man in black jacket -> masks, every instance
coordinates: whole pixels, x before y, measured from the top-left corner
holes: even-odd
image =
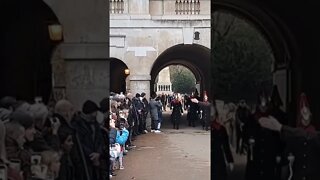
[[[104,142],[99,123],[96,120],[97,112],[99,109],[96,103],[88,99],[83,105],[81,114],[77,116],[73,122],[74,126],[78,133],[80,142],[85,156],[90,177],[91,180],[101,180],[100,162],[103,151],[103,146]]]

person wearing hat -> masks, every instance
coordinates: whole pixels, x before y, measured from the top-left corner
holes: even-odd
[[[242,98],[239,102],[238,108],[237,108],[235,116],[236,118],[236,137],[237,135],[236,142],[236,153],[241,155],[245,153],[244,138],[243,128],[248,121],[250,117],[251,112],[249,107],[247,105],[245,100],[243,99]]]
[[[286,125],[281,124],[276,118],[272,116],[261,118],[259,120],[260,125],[263,127],[280,133],[282,139],[286,144],[286,151],[288,163],[288,170],[289,174],[287,176],[288,180],[318,180],[320,176],[319,170],[320,160],[320,133],[312,124],[312,116],[306,94],[305,93],[301,93],[299,101],[298,113],[297,126],[296,128],[290,127]]]
[[[275,173],[277,165],[280,161],[281,153],[281,144],[280,137],[279,133],[269,130],[264,128],[259,125],[258,120],[262,117],[268,117],[270,114],[269,104],[268,99],[268,95],[263,89],[258,95],[258,101],[257,105],[256,110],[247,123],[244,128],[244,132],[245,136],[244,141],[248,147],[247,160],[246,171],[245,175],[247,180],[265,180],[276,179],[276,175]]]
[[[100,161],[102,156],[104,143],[102,134],[100,126],[96,119],[99,108],[97,104],[90,100],[84,102],[80,115],[76,116],[73,122],[74,128],[76,129],[83,151],[84,155],[86,159],[87,167],[90,178],[90,180],[101,180],[100,165]]]
[[[283,103],[280,96],[277,85],[274,85],[272,89],[270,100],[270,115],[274,117],[280,121],[283,124],[287,125],[288,123],[288,117],[286,113],[281,109],[281,107],[283,104]],[[279,163],[277,163],[276,174],[276,179],[274,180],[281,180],[281,176],[283,167],[284,166],[287,164],[287,159],[285,155],[285,143],[283,142],[281,142],[281,144],[279,148],[281,154],[280,158],[281,158]]]
[[[139,135],[143,133],[139,127],[141,127],[142,122],[143,108],[143,103],[141,97],[142,96],[138,93],[137,92],[135,96],[132,100],[132,103],[134,111],[133,115],[134,121],[133,132],[133,136],[135,136]]]
[[[196,126],[195,123],[198,119],[198,115],[200,114],[200,109],[198,104],[191,101],[190,99],[192,98],[196,98],[197,100],[201,100],[200,99],[197,93],[192,93],[192,94],[189,100],[187,100],[187,107],[188,111],[187,114],[188,126],[192,126],[194,127]]]
[[[213,111],[211,111],[213,107],[213,104],[210,102],[209,101],[206,91],[204,91],[203,98],[203,102],[200,102],[197,98],[193,98],[190,100],[198,105],[199,105],[200,115],[202,121],[202,125],[203,129],[204,130],[208,131],[211,123],[212,121],[212,116]]]

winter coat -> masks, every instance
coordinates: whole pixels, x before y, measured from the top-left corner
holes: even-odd
[[[102,158],[103,152],[103,148],[105,144],[103,140],[103,136],[101,131],[99,123],[95,121],[90,122],[84,114],[79,114],[75,119],[73,123],[73,125],[77,131],[77,134],[83,151],[84,157],[86,160],[87,166],[90,176],[90,180],[95,180],[99,179],[101,174],[100,174],[99,170],[95,165],[94,167],[93,163],[90,158],[90,154],[96,152],[94,153],[99,153]]]
[[[171,101],[171,110],[172,108],[171,121],[174,123],[179,122],[181,118],[183,111],[182,105],[180,101],[175,101],[175,99],[172,103]]]
[[[75,173],[75,168],[71,159],[70,154],[66,153],[65,154],[64,153],[60,159],[61,164],[59,173],[59,177],[56,179],[54,180],[76,180]],[[79,173],[78,171],[77,173]]]
[[[74,132],[73,136],[72,134],[74,144],[71,150],[70,155],[71,160],[76,172],[75,176],[77,180],[88,180],[89,176],[89,174],[85,174],[88,172],[87,168],[87,164],[86,159],[84,155],[81,143],[76,129],[70,124],[68,124],[66,120],[59,114],[53,114],[54,119],[55,118],[58,118],[61,124],[59,130],[58,129],[58,134],[65,129],[68,129]],[[54,147],[55,146],[54,144],[50,144],[50,146]],[[55,143],[53,140],[51,143]],[[59,146],[61,143],[63,142],[59,142]]]
[[[283,126],[281,132],[281,137],[287,144],[287,154],[292,153],[295,158],[293,162],[293,176],[292,180],[320,180],[319,164],[320,166],[320,132],[314,133],[309,133],[302,129],[298,128],[292,128],[287,126]]]
[[[278,178],[275,173],[277,165],[277,161],[276,160],[277,156],[281,157],[281,145],[280,134],[277,132],[263,128],[259,125],[258,120],[262,117],[267,117],[271,114],[268,112],[262,112],[258,110],[253,114],[248,122],[245,126],[245,133],[244,131],[245,136],[244,143],[248,144],[248,151],[246,172],[246,176],[247,180],[267,180],[274,179]],[[254,143],[252,147],[252,152],[248,143],[250,139],[254,139]]]
[[[163,107],[162,106],[162,105],[160,101],[155,101],[155,99],[151,99],[149,104],[150,108],[150,112],[152,120],[153,120],[157,121],[159,119],[158,114],[158,109]]]
[[[222,125],[218,127],[220,128],[212,128],[211,145],[212,143],[212,165],[213,163],[212,172],[212,179],[221,180],[226,180],[227,176],[226,161],[229,163],[233,163],[234,162],[232,154],[230,148],[230,146],[226,129]]]
[[[113,128],[110,128],[109,133],[109,144],[112,145],[110,144],[115,144],[116,142],[117,133],[117,129]]]
[[[125,129],[121,130],[118,130],[117,132],[116,139],[116,143],[119,143],[121,145],[125,145],[125,144],[127,140],[129,135],[129,131]]]

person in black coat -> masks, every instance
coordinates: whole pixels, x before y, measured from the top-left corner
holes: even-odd
[[[319,180],[320,176],[319,170],[320,160],[320,132],[316,131],[315,127],[311,123],[311,115],[310,108],[308,102],[304,93],[302,93],[299,104],[298,127],[296,128],[290,127],[286,125],[282,125],[278,120],[271,116],[262,118],[259,121],[261,126],[277,132],[280,132],[282,140],[286,142],[287,146],[286,148],[288,156],[287,158],[289,162],[289,173],[286,179],[291,180]]]
[[[79,138],[87,164],[89,175],[91,180],[101,180],[100,166],[100,162],[103,151],[103,146],[104,144],[103,137],[100,126],[96,119],[98,108],[97,104],[90,100],[87,100],[84,104],[82,109],[82,113],[75,118],[73,124],[78,133]]]
[[[61,145],[60,146],[63,153],[60,159],[61,164],[59,173],[59,177],[55,180],[76,180],[76,179],[75,172],[76,174],[75,168],[73,162],[71,158],[71,154],[70,154],[74,144],[73,141],[73,135],[75,134],[74,130],[71,129],[66,127],[61,127],[63,128],[59,128],[58,136],[61,143]]]
[[[206,91],[204,91],[204,100],[205,101],[201,102],[196,97],[191,99],[191,102],[195,104],[199,107],[200,113],[200,115],[202,123],[203,130],[204,130],[208,131],[210,126],[212,117],[214,112],[214,107],[213,102],[209,102],[208,99],[208,97]]]
[[[236,111],[236,137],[236,153],[240,154],[241,155],[245,153],[245,146],[243,140],[244,142],[244,136],[243,129],[245,125],[248,121],[251,113],[249,108],[247,105],[245,100],[240,100],[239,105]]]
[[[277,85],[274,85],[272,91],[270,101],[270,115],[274,117],[279,120],[281,124],[287,125],[288,123],[288,117],[286,113],[281,109],[281,107],[283,104],[283,103],[280,96]],[[285,153],[285,146],[286,146],[285,142],[282,141],[279,148],[281,161],[277,163],[276,168],[275,177],[276,175],[275,180],[281,180],[282,172],[283,167],[287,164],[287,159]]]
[[[178,96],[176,96],[176,100],[175,98],[171,103],[172,114],[171,115],[171,120],[173,124],[173,129],[179,129],[179,126],[181,118],[183,114],[183,109],[182,104],[180,100],[180,97]]]
[[[228,166],[232,172],[233,170],[234,164],[233,166],[234,161],[232,153],[230,149],[229,138],[226,130],[224,126],[220,125],[218,113],[216,108],[215,111],[215,115],[211,118],[215,119],[211,125],[211,139],[212,155],[213,155],[211,164],[213,165],[212,168],[212,179],[217,180],[226,180],[227,178],[227,166],[226,161],[228,164]]]
[[[73,121],[75,117],[75,113],[73,105],[68,101],[63,99],[57,102],[55,106],[54,113],[51,120],[47,120],[45,127],[50,127],[53,120],[54,121],[60,124],[60,126],[57,133],[60,134],[64,132],[65,131],[69,132],[73,132],[72,137],[73,145],[70,151],[70,158],[74,167],[74,170],[78,173],[75,173],[75,178],[78,180],[88,180],[90,179],[87,167],[86,159],[85,159],[82,147],[79,138],[77,131],[73,125],[72,126],[72,121]],[[54,147],[54,149],[60,148],[60,144],[64,143],[62,141],[61,143],[61,137],[58,145],[56,144],[50,144],[50,146]]]
[[[281,159],[281,144],[280,137],[279,133],[263,128],[259,125],[258,120],[262,117],[268,117],[270,114],[268,103],[268,97],[264,91],[261,91],[258,97],[258,105],[255,112],[247,123],[244,128],[245,138],[245,143],[247,143],[248,149],[247,159],[246,174],[246,180],[268,180],[275,179],[276,175],[275,176],[276,167],[277,163],[279,163]]]
[[[195,123],[198,119],[199,118],[198,116],[200,112],[200,109],[198,104],[191,101],[192,98],[197,98],[195,99],[199,100],[199,98],[197,94],[192,94],[192,96],[187,101],[188,112],[187,117],[188,121],[188,125],[191,126],[195,127]]]

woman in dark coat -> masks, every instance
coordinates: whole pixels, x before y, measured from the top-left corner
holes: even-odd
[[[73,140],[73,134],[75,133],[72,129],[65,127],[61,127],[59,130],[58,134],[60,142],[61,142],[61,149],[63,153],[60,160],[61,164],[59,173],[59,177],[55,180],[74,180],[76,179],[75,174],[75,168],[73,162],[71,158],[71,154],[70,154],[74,143]]]
[[[174,99],[171,103],[172,114],[171,115],[171,120],[173,124],[173,128],[175,129],[179,129],[179,124],[183,113],[183,109],[182,104],[180,100],[180,97],[178,96],[177,95],[176,99]]]

